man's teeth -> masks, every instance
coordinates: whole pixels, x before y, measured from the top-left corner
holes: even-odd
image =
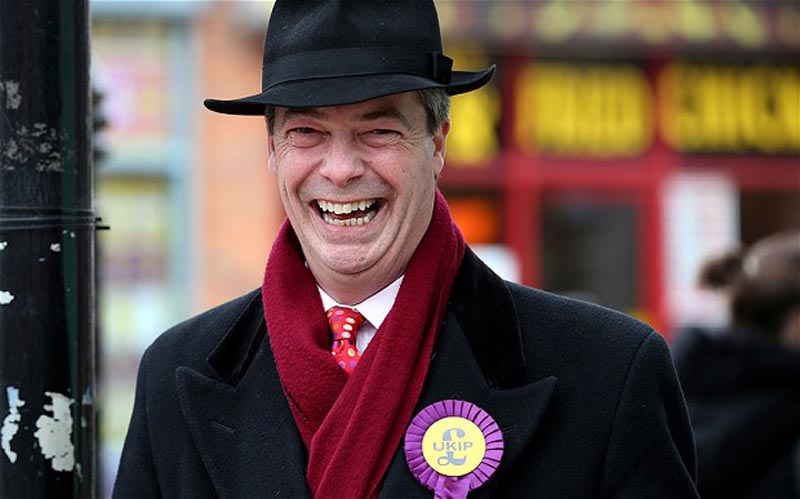
[[[339,226],[350,226],[363,225],[371,221],[375,216],[377,212],[368,212],[365,216],[361,217],[345,219],[340,220],[335,218],[329,213],[323,211],[323,219],[326,223]]]
[[[326,212],[331,212],[338,215],[343,214],[348,214],[354,211],[361,210],[365,210],[373,206],[377,200],[374,199],[367,200],[364,200],[346,203],[336,203],[323,200],[316,201],[324,214]]]
[[[335,203],[322,200],[316,201],[321,210],[323,219],[326,223],[339,226],[350,226],[363,225],[371,221],[377,215],[377,210],[371,210],[376,202],[375,198],[374,199],[364,200],[346,203]],[[335,217],[341,215],[347,215],[356,211],[365,211],[370,210],[360,216],[340,219]]]

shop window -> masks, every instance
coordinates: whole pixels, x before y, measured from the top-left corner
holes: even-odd
[[[636,312],[637,307],[636,264],[636,214],[633,206],[602,201],[595,202],[581,198],[558,198],[546,199],[542,214],[543,288],[557,293],[596,303],[628,313]]]

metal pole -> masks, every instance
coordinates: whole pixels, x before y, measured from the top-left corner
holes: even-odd
[[[95,270],[94,261],[96,220],[94,215],[89,74],[89,21],[88,0],[0,0],[0,451],[0,498],[31,498],[94,497],[95,467]]]

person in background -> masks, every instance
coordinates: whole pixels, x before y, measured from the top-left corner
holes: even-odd
[[[686,396],[695,433],[698,456],[698,487],[703,498],[800,498],[800,231],[773,235],[758,242],[747,252],[729,254],[708,262],[700,272],[700,284],[727,293],[732,323],[727,330],[714,332],[695,329],[682,333],[672,349]]]

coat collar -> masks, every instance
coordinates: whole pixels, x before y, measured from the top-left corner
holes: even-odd
[[[217,495],[221,499],[248,497],[278,496],[303,498],[308,496],[305,480],[305,451],[280,383],[271,350],[265,341],[266,331],[259,292],[254,292],[251,300],[220,343],[207,359],[219,377],[211,377],[187,367],[178,367],[175,374],[179,401],[193,439],[213,484]]]
[[[225,498],[283,494],[289,497],[308,497],[305,480],[305,452],[280,383],[266,336],[260,293],[254,292],[248,304],[207,359],[218,378],[213,378],[183,366],[175,370],[180,403],[192,435],[219,496]],[[470,496],[487,496],[528,444],[547,406],[557,380],[552,377],[526,384],[524,347],[515,307],[507,285],[493,273],[468,249],[454,284],[447,316],[438,340],[417,410],[439,400],[454,398],[473,402],[494,417],[504,433],[506,449],[497,476]],[[398,450],[386,476],[382,497],[427,497],[431,495],[410,475],[402,450]]]

